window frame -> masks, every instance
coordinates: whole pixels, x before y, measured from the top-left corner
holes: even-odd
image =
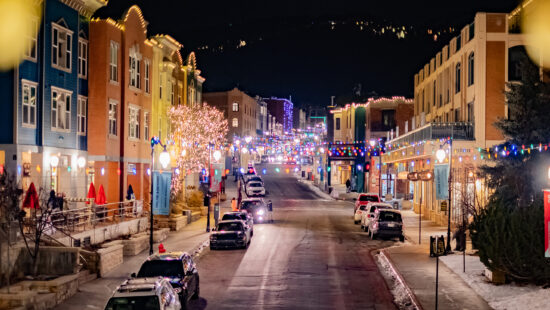
[[[24,59],[29,60],[35,62],[37,61],[37,44],[39,28],[39,18],[34,16],[30,19],[31,26],[30,33],[27,33],[27,39],[30,43],[26,50],[24,54]],[[33,55],[34,52],[34,57]]]
[[[475,55],[473,51],[469,54],[468,59],[468,86],[470,86],[474,84],[475,82],[475,73],[474,69],[475,61]]]
[[[461,68],[461,62],[458,62],[455,67],[455,94],[458,94],[461,90]]]
[[[22,79],[21,82],[21,115],[22,113],[21,123],[22,127],[35,129],[37,125],[37,103],[36,101],[38,97],[38,83],[33,81]],[[28,101],[29,102],[25,103],[25,96],[24,91],[26,86],[29,92],[28,97]],[[34,106],[30,103],[33,101],[31,95],[31,91],[34,87],[34,94],[35,92],[34,101]],[[27,116],[28,122],[24,122],[25,106],[27,106]],[[34,116],[34,123],[30,122],[32,113]],[[33,110],[33,112],[30,111]]]
[[[232,112],[238,112],[239,110],[239,103],[237,102],[233,102],[232,107]]]
[[[118,73],[118,56],[119,44],[116,42],[111,40],[110,42],[109,57],[109,78],[110,82],[118,84],[119,80]]]
[[[129,57],[128,55],[129,63],[128,67],[129,69],[129,87],[139,90],[141,89],[141,61],[142,57],[138,50],[138,46],[136,45],[129,49]]]
[[[72,47],[74,40],[72,39],[74,32],[52,21],[52,31],[51,54],[51,66],[56,69],[71,73],[72,69]],[[64,57],[59,58],[60,46],[60,34],[65,32],[65,44]],[[60,65],[59,62],[65,60],[65,65]],[[70,64],[67,67],[67,58]],[[70,40],[70,44],[66,43]],[[54,63],[54,59],[56,60]]]
[[[145,93],[150,94],[151,89],[150,88],[150,60],[146,58],[145,60],[144,58],[144,87]]]
[[[88,67],[87,68],[88,62],[88,40],[79,37],[78,44],[78,64],[77,68],[78,72],[78,77],[83,79],[87,79]],[[83,69],[84,73],[81,73]]]
[[[140,107],[130,104],[128,106],[128,125],[129,123],[128,138],[130,140],[139,140],[140,138],[140,128],[141,130],[140,121]]]
[[[149,139],[150,132],[149,120],[150,116],[150,112],[146,111],[145,110],[143,114],[144,118],[144,139],[146,141],[150,140]]]
[[[232,118],[232,127],[234,128],[238,128],[238,122],[239,124],[238,119],[239,118]]]
[[[80,135],[85,136],[87,133],[87,112],[88,98],[85,96],[78,95],[77,102],[77,134]]]
[[[118,110],[119,102],[113,99],[109,99],[108,104],[108,133],[110,137],[118,137]],[[114,117],[112,117],[113,115],[114,113]],[[111,108],[114,107],[114,109]],[[114,129],[114,134],[113,132]]]
[[[51,131],[62,132],[71,132],[71,122],[72,96],[73,92],[72,91],[52,86],[51,89],[51,102],[50,125]],[[64,97],[63,103],[65,108],[60,110],[59,101],[53,93],[57,93],[59,96],[63,95]],[[60,113],[64,113],[65,119],[65,127],[60,128],[59,123],[60,117]],[[53,121],[54,119],[53,114],[55,113],[56,117],[55,118],[55,127]],[[69,98],[69,102],[67,106],[67,99],[67,98]],[[54,100],[55,102],[55,109],[54,106]],[[67,111],[68,106],[69,108]]]

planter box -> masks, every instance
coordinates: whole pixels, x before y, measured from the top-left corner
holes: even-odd
[[[25,292],[28,292],[27,296],[31,299],[32,293],[37,293],[34,297],[34,301],[29,306],[34,309],[48,309],[61,303],[75,294],[78,290],[79,276],[78,274],[62,276],[48,281],[23,281],[17,284],[22,288],[20,294],[25,295]]]
[[[122,240],[123,250],[123,255],[126,256],[132,256],[136,255],[140,253],[149,247],[149,236],[144,234],[141,234],[133,236],[131,238],[126,240]]]
[[[186,226],[188,221],[187,216],[179,215],[178,216],[167,218],[162,218],[157,220],[158,226],[156,227],[163,228],[169,228],[171,232],[172,231],[178,231],[182,229],[182,228]]]
[[[487,279],[492,283],[497,284],[505,284],[506,276],[505,278],[505,273],[501,271],[492,271],[486,268],[485,269],[484,274]]]
[[[201,212],[192,212],[191,219],[192,222],[199,220],[202,215]],[[204,209],[204,212],[207,212],[206,206]],[[203,214],[206,216],[207,214],[208,213]]]
[[[99,275],[100,277],[104,277],[106,274],[122,264],[123,262],[123,250],[124,246],[122,245],[121,241],[117,241],[113,242],[110,242],[111,246],[104,248],[98,250],[97,253],[99,257],[98,263]]]
[[[153,239],[154,243],[158,243],[164,241],[168,236],[168,234],[170,230],[169,228],[160,228],[162,229],[155,230],[153,234]]]

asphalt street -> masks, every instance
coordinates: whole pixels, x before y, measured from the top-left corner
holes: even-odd
[[[274,223],[254,225],[254,236],[248,249],[210,251],[198,261],[201,286],[201,298],[190,303],[190,309],[395,309],[390,292],[371,255],[371,251],[393,245],[396,241],[372,240],[352,221],[353,205],[349,202],[327,200],[318,196],[286,171],[287,166],[281,166],[280,172],[274,172],[273,165],[268,165],[268,173],[263,176],[268,194],[265,200],[272,200],[274,211]]]

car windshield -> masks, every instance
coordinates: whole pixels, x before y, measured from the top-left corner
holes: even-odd
[[[243,230],[242,225],[241,223],[237,222],[231,222],[229,223],[220,223],[218,226],[218,231],[239,231]]]
[[[150,296],[140,296],[118,297],[114,297],[110,299],[105,309],[108,310],[153,310],[160,309],[159,299],[155,294]]]
[[[240,220],[242,219],[240,215],[238,214],[224,214],[222,218],[222,220]]]
[[[401,216],[401,214],[394,212],[381,212],[379,216],[379,221],[383,221],[400,222],[402,221]]]
[[[373,205],[371,208],[371,212],[375,212],[377,208],[378,209],[390,209],[390,207],[385,205]]]
[[[180,277],[184,274],[183,269],[183,263],[179,260],[152,260],[150,261],[146,261],[141,267],[138,273],[138,277],[155,277],[159,276],[168,277]]]
[[[261,183],[252,183],[248,186],[253,187],[262,187]]]
[[[379,201],[377,196],[369,195],[363,195],[359,197],[359,201],[373,202],[377,202]]]
[[[254,208],[258,206],[259,206],[260,203],[257,201],[244,201],[246,202],[242,202],[241,209],[244,210],[249,210]]]

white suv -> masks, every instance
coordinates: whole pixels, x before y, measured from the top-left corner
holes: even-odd
[[[105,310],[130,309],[175,310],[181,309],[181,306],[178,295],[167,280],[161,277],[153,278],[135,278],[127,280],[117,288],[115,292],[106,305]]]
[[[368,203],[366,207],[364,212],[362,212],[361,217],[361,227],[364,231],[368,232],[368,229],[370,221],[374,218],[375,213],[377,209],[393,209],[393,205],[386,203],[370,202],[372,203]]]

